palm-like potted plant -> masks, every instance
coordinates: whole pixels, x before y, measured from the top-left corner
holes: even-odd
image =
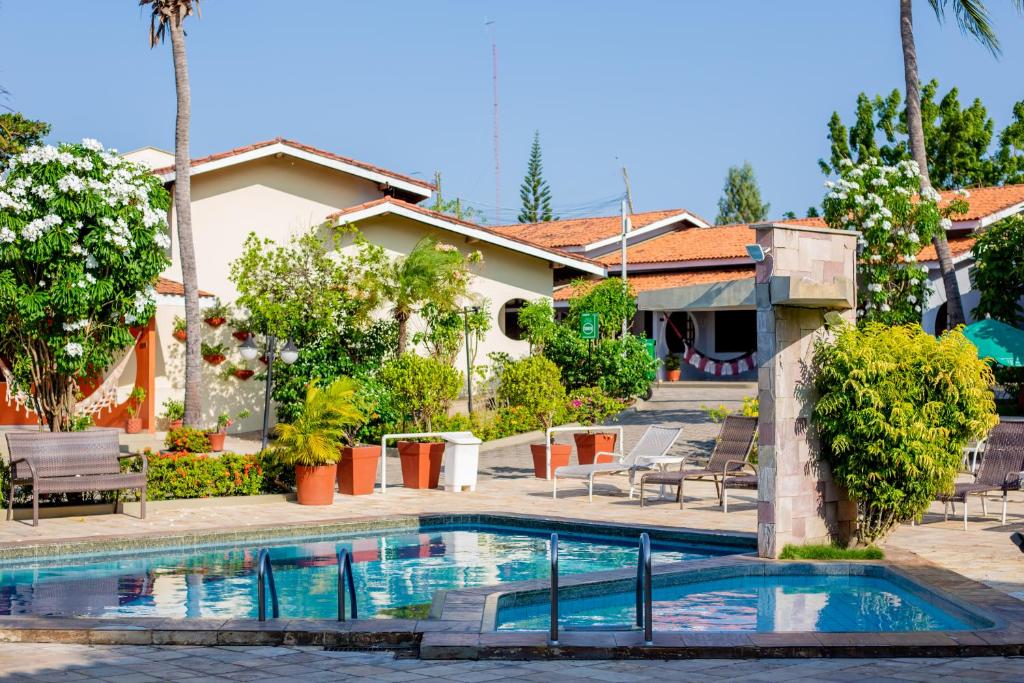
[[[203,309],[204,319],[206,323],[212,327],[217,328],[225,323],[230,315],[230,306],[223,304],[217,297],[212,305]]]
[[[218,365],[226,360],[225,352],[226,348],[224,344],[220,343],[214,344],[210,344],[206,342],[202,342],[201,347],[201,354],[204,359],[212,365]]]
[[[183,317],[175,316],[173,323],[173,329],[172,336],[180,342],[185,342],[187,338],[186,321]]]
[[[350,430],[366,421],[357,398],[358,383],[347,377],[340,377],[324,388],[314,380],[308,384],[303,408],[292,423],[278,423],[275,428],[277,438],[275,452],[280,462],[295,466],[298,502],[304,505],[328,505],[332,503],[338,462],[343,456],[342,447],[352,442]]]
[[[667,381],[679,381],[681,376],[681,365],[679,357],[674,354],[670,354],[663,359],[663,362]]]
[[[167,429],[170,431],[181,427],[183,423],[184,411],[184,402],[179,400],[171,399],[167,399],[163,404],[163,412],[162,416],[167,422]]]
[[[565,389],[561,382],[561,372],[557,365],[543,356],[536,355],[506,364],[501,373],[497,399],[506,405],[518,407],[531,414],[542,429],[546,430],[553,425],[559,411],[564,411],[566,403]],[[571,453],[571,444],[555,443],[542,442],[530,445],[536,477],[547,479],[548,475],[547,453],[550,444],[550,468],[552,472],[560,466],[568,465]]]
[[[126,409],[127,417],[125,429],[126,433],[131,434],[136,434],[142,432],[142,419],[138,416],[142,403],[145,399],[146,395],[146,390],[140,386],[135,386],[129,395]]]

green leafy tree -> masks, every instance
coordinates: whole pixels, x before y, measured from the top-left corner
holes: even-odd
[[[742,223],[750,223],[765,220],[770,207],[769,203],[762,203],[760,192],[752,165],[747,161],[742,166],[729,168],[723,188],[723,193],[718,203],[719,212],[715,222],[719,224]]]
[[[823,339],[816,342],[813,366],[815,387],[819,395],[813,409],[813,421],[822,439],[822,453],[836,480],[858,504],[857,536],[862,545],[878,541],[899,524],[920,516],[938,495],[950,491],[960,467],[963,447],[972,439],[982,438],[997,421],[991,385],[994,379],[988,366],[977,358],[976,348],[956,329],[936,338],[924,332],[918,324],[894,327],[872,323],[862,327],[844,325],[835,330],[834,340]]]
[[[601,338],[610,338],[620,336],[623,320],[631,321],[636,313],[636,298],[629,284],[620,278],[610,278],[597,282],[580,279],[573,282],[572,286],[578,294],[569,300],[569,311],[564,323],[574,330],[579,330],[581,314],[586,313],[597,313],[599,317],[599,333]]]
[[[1024,296],[1024,218],[1015,216],[1000,221],[979,234],[973,248],[975,263],[973,274],[974,285],[980,292],[979,304],[972,312],[976,319],[988,315],[1013,326],[1024,327],[1024,310],[1019,303]]]
[[[531,353],[543,353],[545,345],[555,332],[557,327],[554,317],[554,311],[550,299],[542,298],[527,303],[519,310],[519,326],[524,330],[526,338],[530,345]]]
[[[645,395],[650,385],[650,379],[656,368],[656,361],[651,358],[642,338],[629,334],[622,338],[603,338],[594,343],[580,339],[578,328],[565,321],[556,327],[556,331],[547,341],[544,347],[544,356],[554,362],[562,370],[562,379],[569,390],[595,385],[608,395],[619,398],[631,398]]]
[[[900,0],[900,10],[899,23],[904,66],[906,107],[905,112],[911,155],[920,168],[920,188],[922,196],[932,189],[922,114],[916,46],[914,38],[912,0]],[[958,25],[963,33],[971,35],[995,55],[999,55],[1000,47],[983,0],[929,0],[930,5],[941,23],[948,8],[952,8]],[[965,322],[962,302],[951,254],[944,229],[935,233],[932,238],[937,254],[947,301],[947,329]],[[1024,4],[1019,0],[1011,0],[1011,5],[1019,11],[1024,10]]]
[[[42,144],[44,138],[50,131],[50,125],[44,122],[29,119],[16,112],[0,113],[0,173],[4,170],[10,157],[20,153],[28,148]]]
[[[463,386],[463,376],[449,364],[436,360],[419,356],[413,353],[407,353],[385,363],[378,374],[378,379],[389,391],[400,416],[403,431],[409,426],[418,431],[433,431],[432,426],[434,421],[445,414]]]
[[[367,291],[390,305],[398,328],[397,355],[405,354],[409,341],[408,327],[410,319],[425,306],[430,305],[440,314],[457,310],[462,300],[466,298],[472,275],[471,268],[483,260],[479,250],[464,255],[453,245],[442,243],[429,236],[420,240],[408,254],[391,260],[380,247],[361,241],[361,256],[368,269]]]
[[[190,177],[191,171],[189,148],[191,113],[190,87],[185,44],[184,20],[200,11],[200,0],[139,0],[139,6],[150,9],[150,26],[149,35],[151,49],[163,42],[166,35],[170,34],[176,93],[174,212],[178,237],[180,262],[185,299],[186,340],[185,361],[185,409],[184,422],[186,426],[199,427],[202,419],[202,400],[201,317],[196,259],[192,230]]]
[[[556,220],[553,214],[551,206],[550,189],[542,174],[542,158],[539,131],[535,131],[526,174],[520,188],[520,196],[522,205],[518,218],[519,223],[535,223]]]
[[[498,394],[499,401],[506,406],[516,407],[535,417],[543,429],[551,427],[557,414],[566,407],[566,392],[561,380],[560,368],[546,357],[534,355],[506,364],[503,369]]]
[[[154,282],[168,263],[165,252],[169,242],[165,218],[169,199],[159,180],[146,169],[104,149],[96,140],[85,139],[82,143],[32,147],[9,159],[7,173],[0,176],[0,355],[12,359],[17,388],[30,394],[43,419],[54,432],[71,429],[80,382],[96,379],[134,339],[128,326],[147,323],[155,308]]]
[[[443,310],[433,303],[426,304],[420,312],[427,330],[413,334],[413,344],[423,344],[431,358],[453,365],[458,354],[465,346],[465,331],[469,329],[470,366],[475,363],[476,349],[491,327],[491,316],[489,310],[489,303],[486,299],[472,306],[464,315],[463,310]]]
[[[1024,100],[1015,104],[1012,111],[1012,120],[1002,131],[999,138],[998,167],[1001,171],[1002,179],[1007,183],[1024,183]]]

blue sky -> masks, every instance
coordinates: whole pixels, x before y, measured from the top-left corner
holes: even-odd
[[[280,135],[429,180],[435,169],[442,171],[446,194],[457,194],[484,210],[490,223],[495,223],[490,40],[484,19],[494,19],[499,53],[503,222],[513,222],[533,129],[541,130],[546,175],[556,208],[564,216],[614,213],[623,189],[620,166],[628,166],[637,211],[685,207],[713,220],[727,167],[749,159],[775,216],[819,203],[824,189],[816,160],[828,153],[824,125],[835,108],[848,119],[857,93],[903,89],[896,0],[837,2],[821,0],[682,2],[575,0],[341,2],[330,0],[204,0],[202,18],[189,20],[189,52],[193,105],[192,154],[200,156]],[[148,20],[133,0],[0,0],[0,83],[11,92],[6,105],[52,123],[54,141],[93,137],[124,151],[144,145],[173,148],[174,90],[169,45],[148,49]],[[998,61],[949,23],[940,28],[924,0],[919,0],[916,19],[921,77],[960,87],[962,100],[981,96],[999,128],[1007,122],[1013,102],[1024,98],[1024,19],[1011,13],[1008,2],[989,0],[1005,53]]]

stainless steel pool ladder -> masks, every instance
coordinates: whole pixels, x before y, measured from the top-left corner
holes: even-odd
[[[257,586],[258,618],[260,622],[266,621],[266,586],[269,585],[272,610],[272,618],[279,619],[279,603],[268,549],[264,548],[259,551],[257,563]]]
[[[345,614],[346,600],[345,596],[346,578],[351,604],[351,619],[358,619],[356,591],[354,584],[354,578],[351,555],[347,548],[340,548],[337,552],[337,563],[338,569],[337,588],[338,610],[338,621],[345,621]]]
[[[635,590],[636,608],[636,624],[643,627],[645,645],[653,645],[653,610],[651,564],[651,551],[649,535],[645,532],[640,535],[638,551],[638,560]]]
[[[558,551],[558,533],[551,533],[550,550],[551,565],[550,578],[550,632],[548,646],[557,646],[559,635],[559,607],[558,602],[559,580]]]

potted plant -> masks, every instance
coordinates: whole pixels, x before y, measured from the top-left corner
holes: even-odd
[[[433,420],[439,415],[444,414],[461,389],[462,381],[461,374],[449,365],[438,360],[407,353],[385,364],[380,370],[380,379],[388,388],[403,416],[403,430],[407,430],[410,424],[412,431],[431,432]],[[398,449],[403,476],[403,485],[408,488],[437,488],[445,447],[444,441],[398,441]]]
[[[179,316],[175,316],[173,323],[173,329],[172,336],[179,341],[183,342],[187,341],[186,320]]]
[[[207,362],[214,366],[218,365],[226,360],[225,352],[226,348],[224,344],[220,343],[214,344],[203,342],[201,346],[201,355]]]
[[[183,423],[184,409],[184,402],[172,399],[168,399],[162,404],[163,412],[161,416],[167,421],[167,429],[170,431],[181,427]]]
[[[138,416],[142,403],[145,399],[146,395],[146,390],[140,386],[135,386],[129,395],[126,409],[127,417],[125,431],[129,434],[136,434],[142,432],[142,419]]]
[[[354,458],[342,451],[343,444],[352,443],[349,430],[363,423],[365,419],[356,395],[358,384],[348,377],[340,377],[324,388],[314,380],[308,384],[304,403],[296,419],[290,423],[278,423],[274,429],[277,436],[276,456],[281,462],[295,467],[298,502],[303,505],[328,505],[332,503],[335,483],[338,478],[338,461]]]
[[[665,357],[663,362],[667,381],[680,381],[681,372],[680,368],[681,366],[679,357],[674,354],[670,354]]]
[[[210,450],[213,452],[223,452],[227,428],[233,425],[234,421],[228,413],[221,413],[217,418],[217,423],[215,428],[206,433],[210,443]],[[244,410],[237,414],[237,419],[244,419],[249,416],[249,411]]]
[[[232,317],[227,321],[233,329],[232,336],[240,342],[245,342],[251,333],[249,319],[242,317]]]
[[[222,377],[227,378],[234,377],[244,381],[250,379],[256,372],[241,365],[237,365],[229,362],[224,367],[221,373]]]
[[[219,298],[216,298],[213,304],[203,310],[204,318],[205,322],[212,327],[216,328],[224,324],[227,320],[230,314],[230,307],[222,303]]]
[[[622,400],[606,395],[599,387],[585,387],[573,391],[569,397],[569,414],[573,420],[583,426],[593,426],[620,412],[626,406]],[[617,432],[588,432],[573,434],[576,445],[578,463],[582,465],[614,461],[613,455],[603,455],[595,459],[596,453],[610,453],[614,451],[617,439]]]
[[[502,372],[498,392],[498,399],[505,405],[520,407],[530,414],[544,431],[552,426],[557,412],[565,407],[566,395],[558,366],[544,356],[531,356],[524,359],[505,364]],[[548,478],[548,448],[550,445],[550,468],[552,472],[559,467],[568,465],[571,453],[571,445],[554,443],[545,442],[530,444],[535,476],[539,478]]]

